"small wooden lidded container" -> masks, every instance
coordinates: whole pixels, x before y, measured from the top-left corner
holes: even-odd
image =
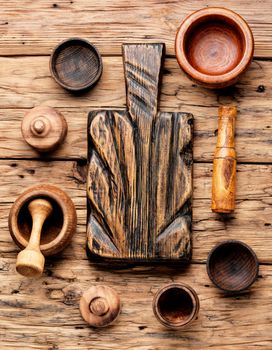
[[[52,151],[58,147],[64,140],[67,134],[67,124],[65,119],[61,113],[50,107],[44,106],[39,106],[32,109],[27,113],[23,119],[21,127],[22,134],[25,140],[28,144],[39,152],[48,152]]]
[[[164,325],[165,327],[175,329],[182,329],[187,327],[194,321],[198,314],[199,310],[199,299],[195,291],[189,286],[184,284],[178,283],[172,283],[165,286],[158,291],[155,296],[153,300],[153,310],[154,314],[160,323]]]
[[[60,43],[54,50],[51,56],[50,63],[50,69],[52,77],[54,78],[59,85],[72,92],[83,92],[89,89],[95,85],[101,77],[103,68],[101,55],[94,45],[86,40],[78,38],[70,38]]]
[[[113,323],[118,316],[121,310],[120,299],[118,295],[115,290],[107,286],[100,285],[98,286],[93,286],[83,293],[80,302],[80,311],[83,318],[88,324],[94,327],[104,327],[109,325]]]
[[[77,219],[76,215],[76,211],[73,203],[66,193],[57,187],[47,184],[42,184],[30,188],[21,194],[14,203],[10,211],[9,218],[9,228],[11,236],[15,242],[22,250],[18,255],[16,267],[17,271],[21,274],[28,277],[37,277],[42,274],[44,266],[44,256],[54,255],[62,251],[69,242],[76,230]]]
[[[249,288],[258,276],[259,266],[257,257],[254,251],[249,246],[242,242],[235,240],[227,240],[216,245],[211,251],[207,260],[207,271],[210,279],[217,287],[227,292],[239,292]]]
[[[188,16],[182,23],[177,31],[175,45],[176,56],[180,66],[188,76],[199,84],[209,88],[223,88],[234,84],[245,71],[251,62],[253,56],[254,46],[254,41],[252,33],[246,21],[239,15],[232,11],[225,8],[209,7],[195,12]]]

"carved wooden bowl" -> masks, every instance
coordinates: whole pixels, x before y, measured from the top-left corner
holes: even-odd
[[[85,40],[78,38],[71,38],[60,43],[54,50],[51,56],[50,63],[50,71],[56,82],[66,89],[75,92],[84,91],[94,86],[100,78],[102,73],[102,59],[100,54],[94,45]]]
[[[75,207],[72,201],[68,195],[58,187],[46,184],[34,186],[28,189],[19,196],[14,203],[10,211],[9,218],[9,227],[11,236],[17,245],[22,249],[26,247],[28,243],[32,227],[32,220],[28,209],[28,205],[33,199],[42,198],[47,199],[51,204],[53,208],[52,213],[44,223],[41,238],[40,250],[44,256],[54,255],[64,249],[71,239],[74,233],[75,233],[77,220]]]
[[[153,300],[153,310],[154,314],[160,323],[162,323],[165,327],[175,329],[179,329],[187,327],[197,316],[199,309],[199,300],[197,295],[195,291],[189,286],[184,284],[178,283],[172,283],[165,286],[158,291],[155,296]]]
[[[247,23],[241,16],[230,10],[223,8],[210,7],[194,12],[185,19],[180,26],[177,32],[175,44],[176,56],[180,66],[188,76],[201,85],[210,88],[222,88],[234,84],[248,67],[253,57],[254,45],[254,41],[252,33]]]
[[[242,242],[234,240],[228,240],[219,244],[212,249],[208,257],[207,264],[207,272],[212,282],[219,288],[228,292],[238,292],[249,288],[256,279],[258,275],[259,266],[257,257],[254,251],[249,246]]]

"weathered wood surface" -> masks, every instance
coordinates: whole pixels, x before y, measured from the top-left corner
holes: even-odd
[[[204,265],[191,265],[187,268],[153,267],[131,267],[114,270],[105,267],[98,268],[87,261],[81,261],[70,259],[57,259],[47,263],[45,276],[37,282],[24,279],[14,273],[14,258],[3,258],[0,262],[1,278],[7,282],[1,284],[1,298],[0,302],[1,320],[0,333],[1,345],[4,349],[49,349],[53,350],[96,349],[135,349],[139,350],[160,349],[191,349],[195,350],[218,349],[236,350],[271,349],[271,313],[269,309],[271,305],[272,266],[261,266],[258,279],[253,286],[250,293],[245,293],[240,296],[226,296],[212,285],[206,273]],[[200,310],[198,318],[188,330],[180,331],[167,330],[155,320],[152,310],[152,299],[157,290],[163,285],[172,281],[183,282],[192,286],[200,297]],[[98,285],[104,283],[115,288],[121,297],[122,307],[121,313],[114,325],[106,329],[96,330],[91,328],[82,320],[78,306],[80,295],[92,285]]]
[[[123,48],[123,56],[127,96],[127,110],[92,111],[89,115],[88,129],[89,135],[88,151],[87,195],[89,208],[87,232],[88,247],[90,254],[93,258],[137,261],[190,260],[192,252],[191,243],[192,209],[192,157],[193,115],[183,113],[164,113],[158,111],[159,93],[164,56],[165,44],[125,44]]]
[[[204,262],[210,249],[219,241],[227,238],[232,239],[239,239],[250,245],[256,252],[262,263],[272,263],[271,247],[272,243],[271,229],[272,225],[272,201],[271,197],[272,193],[271,179],[272,175],[272,165],[237,165],[237,192],[236,211],[228,221],[211,212],[210,208],[211,200],[211,186],[212,164],[198,164],[194,165],[193,236],[193,262]],[[73,200],[77,208],[78,220],[77,233],[73,236],[72,245],[63,251],[62,255],[67,259],[73,258],[78,260],[87,259],[85,252],[86,232],[86,166],[80,162],[62,161],[51,162],[14,160],[1,160],[0,165],[0,171],[2,184],[0,194],[0,228],[2,233],[0,237],[0,257],[7,257],[16,256],[14,252],[18,252],[18,248],[13,242],[9,234],[7,224],[8,214],[12,203],[22,191],[28,187],[41,182],[49,182],[63,188]]]
[[[21,137],[20,124],[25,112],[30,108],[42,104],[60,109],[68,123],[68,134],[65,142],[51,157],[64,159],[71,158],[87,158],[87,136],[86,129],[88,112],[98,107],[109,108],[113,105],[116,109],[125,108],[125,90],[122,57],[104,57],[104,69],[102,77],[96,88],[81,97],[71,98],[70,94],[56,84],[50,76],[48,65],[49,57],[21,57],[11,58],[1,57],[0,66],[4,68],[0,76],[0,119],[0,143],[1,157],[29,158],[38,157],[37,153],[26,144]],[[233,102],[238,104],[238,112],[236,130],[236,146],[238,162],[272,162],[271,146],[272,110],[271,102],[272,98],[272,62],[260,61],[254,61],[251,65],[249,70],[237,85],[229,90],[216,93],[212,91],[194,85],[181,71],[175,59],[167,59],[164,67],[160,105],[160,111],[179,111],[190,112],[195,116],[194,127],[194,159],[198,161],[212,161],[217,137],[217,123],[218,105]]]
[[[272,272],[271,267],[272,167],[271,137],[272,93],[272,32],[271,1],[234,0],[226,1],[156,0],[132,2],[121,0],[97,0],[23,1],[12,0],[7,2],[1,1],[0,41],[0,158],[0,178],[1,182],[0,201],[0,347],[7,349],[111,349],[153,350],[158,349],[224,349],[231,350],[260,349],[271,350],[271,304]],[[174,34],[179,23],[190,11],[207,6],[228,6],[244,16],[251,26],[256,40],[255,59],[249,70],[237,85],[229,90],[216,93],[196,86],[181,72],[174,57],[168,58],[165,65],[160,103],[160,111],[181,111],[194,113],[194,158],[198,163],[194,165],[193,238],[193,264],[185,271],[178,267],[142,267],[134,266],[112,269],[107,266],[99,268],[88,261],[85,253],[86,233],[86,168],[83,159],[87,158],[87,115],[90,110],[125,108],[125,92],[121,51],[121,42],[166,41],[168,57],[174,55]],[[46,274],[40,281],[29,281],[15,274],[15,263],[18,250],[8,233],[7,220],[11,204],[26,187],[44,181],[59,185],[72,197],[76,205],[79,222],[77,233],[69,246],[56,258],[51,258],[46,264]],[[239,108],[236,129],[237,160],[246,164],[238,164],[236,210],[228,222],[210,211],[212,161],[217,135],[217,112],[218,104],[237,103]],[[53,81],[49,72],[49,55],[56,44],[70,36],[81,36],[96,44],[103,55],[104,73],[97,87],[82,97],[73,98]],[[261,260],[260,275],[250,294],[246,293],[239,297],[226,297],[210,284],[203,264],[212,245],[227,238],[240,239],[251,245]],[[67,120],[69,129],[66,141],[50,158],[64,161],[25,161],[21,158],[39,158],[21,138],[20,125],[24,112],[39,104],[59,108]],[[199,318],[188,331],[178,333],[165,330],[154,319],[151,308],[152,297],[159,287],[174,280],[191,284],[199,294],[201,306]],[[123,309],[117,325],[97,331],[90,329],[81,318],[78,307],[79,296],[92,284],[110,284],[122,295]]]
[[[126,0],[54,0],[56,1],[46,0],[35,1],[27,0],[19,4],[17,0],[11,0],[7,2],[1,2],[0,8],[1,16],[1,29],[0,55],[19,55],[23,54],[34,55],[48,54],[58,42],[64,39],[76,36],[88,39],[98,46],[104,55],[114,55],[122,53],[120,45],[124,42],[137,42],[148,41],[157,42],[161,41],[166,42],[169,55],[174,53],[174,41],[177,28],[182,20],[193,11],[208,6],[220,6],[227,7],[237,12],[247,20],[253,31],[256,41],[255,55],[261,57],[272,57],[272,49],[271,0],[265,0],[261,1],[243,0],[239,1],[231,0],[227,2],[223,0],[196,1],[186,0],[175,0],[167,1],[155,0],[131,2]]]

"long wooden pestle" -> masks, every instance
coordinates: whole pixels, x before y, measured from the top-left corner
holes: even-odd
[[[17,272],[24,276],[31,277],[37,277],[41,275],[43,271],[44,267],[45,259],[43,255],[40,250],[40,242],[41,234],[44,222],[49,216],[53,210],[52,206],[48,200],[42,199],[35,199],[29,203],[28,208],[32,218],[32,228],[30,237],[29,242],[26,248],[19,253],[17,258],[16,267]]]
[[[235,121],[237,113],[236,107],[232,106],[220,106],[218,114],[218,138],[214,157],[213,166],[212,191],[212,204],[211,208],[213,212],[222,213],[230,213],[234,211],[235,207],[236,176],[236,159],[235,142],[234,138],[235,134]]]

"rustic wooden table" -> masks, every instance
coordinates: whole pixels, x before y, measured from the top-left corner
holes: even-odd
[[[1,230],[0,241],[0,349],[202,349],[271,349],[272,293],[272,196],[272,136],[272,0],[211,1],[107,0],[2,1],[0,3],[0,107],[0,146],[1,150],[0,171],[1,190],[0,219]],[[194,151],[193,262],[188,268],[164,266],[125,266],[117,268],[110,266],[97,266],[88,261],[85,252],[86,210],[85,176],[86,172],[87,133],[86,124],[88,111],[102,107],[125,107],[125,92],[121,52],[121,42],[166,42],[167,56],[164,72],[160,110],[193,112],[195,118]],[[193,10],[212,5],[227,6],[245,17],[253,29],[256,43],[254,60],[249,70],[237,85],[226,91],[216,93],[196,86],[180,71],[174,55],[173,44],[176,29],[181,20]],[[48,182],[61,186],[73,199],[77,208],[79,224],[71,245],[56,258],[48,259],[43,277],[38,280],[29,280],[15,273],[15,262],[18,251],[9,234],[7,220],[11,204],[26,187],[42,182]],[[238,169],[237,176],[237,209],[228,221],[224,220],[210,211],[212,163],[217,131],[217,105],[232,102],[238,103],[237,136]],[[73,36],[84,37],[97,45],[103,55],[104,71],[102,79],[92,91],[80,97],[74,97],[57,85],[50,75],[48,65],[50,52],[60,40]],[[256,252],[261,263],[259,277],[250,291],[238,296],[226,296],[212,285],[206,273],[205,262],[208,253],[215,243],[228,238],[239,239],[249,244]],[[153,296],[159,287],[171,281],[180,281],[190,284],[199,294],[201,307],[199,316],[190,329],[180,332],[165,330],[153,317],[151,305]],[[58,108],[67,119],[69,130],[65,144],[49,157],[39,157],[21,138],[20,124],[25,112],[36,105],[46,105]],[[123,305],[122,312],[116,324],[106,329],[94,330],[87,326],[80,316],[78,304],[81,293],[90,286],[103,283],[113,286],[121,296]]]

